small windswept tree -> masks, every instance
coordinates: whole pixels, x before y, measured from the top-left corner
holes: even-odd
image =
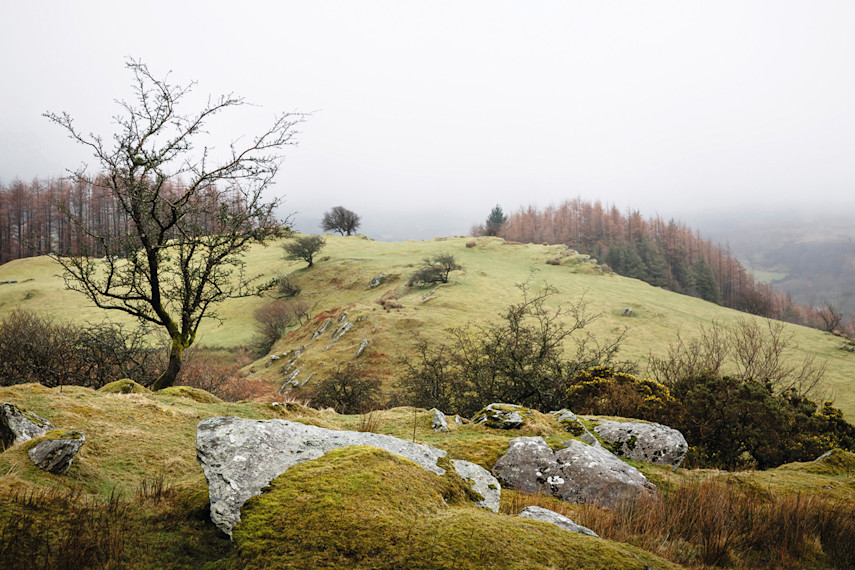
[[[361,223],[361,218],[356,213],[341,206],[337,206],[324,213],[322,224],[322,229],[327,232],[334,231],[344,235],[350,236],[358,229]]]
[[[409,286],[436,283],[448,283],[450,272],[457,270],[461,270],[462,266],[458,264],[454,256],[448,253],[441,253],[433,257],[423,259],[423,266],[412,275],[408,283]]]
[[[295,128],[306,116],[289,112],[276,118],[268,129],[241,146],[234,142],[223,158],[215,159],[209,147],[196,150],[200,135],[204,135],[207,122],[216,115],[247,103],[231,94],[212,99],[197,112],[182,114],[178,109],[195,84],[180,86],[155,77],[144,63],[129,59],[125,66],[132,72],[135,102],[120,101],[121,112],[113,118],[117,128],[111,142],[79,130],[68,113],[45,113],[47,118],[64,129],[73,140],[91,149],[100,171],[90,176],[84,167],[73,175],[75,181],[96,186],[115,200],[126,223],[110,227],[93,227],[80,213],[65,209],[64,215],[93,245],[71,255],[54,255],[54,259],[64,268],[66,287],[83,293],[100,308],[122,311],[166,331],[171,339],[168,366],[152,387],[157,390],[173,385],[180,371],[183,351],[193,344],[202,319],[215,317],[214,306],[230,297],[253,295],[266,288],[257,279],[246,276],[241,255],[252,245],[283,235],[283,225],[273,215],[278,201],[265,202],[263,196],[278,170],[283,148],[295,144]],[[103,253],[103,259],[92,258],[94,250]]]
[[[325,244],[325,240],[319,236],[299,236],[288,242],[283,245],[286,259],[293,260],[302,260],[308,263],[308,267],[312,267],[315,254],[317,254]]]

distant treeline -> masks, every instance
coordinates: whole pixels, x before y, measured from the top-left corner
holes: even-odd
[[[508,240],[529,243],[562,244],[591,255],[620,275],[639,279],[658,287],[693,296],[745,312],[822,329],[828,320],[822,318],[823,309],[801,306],[793,302],[788,294],[776,291],[768,284],[755,282],[752,276],[732,254],[729,248],[713,243],[685,224],[672,219],[666,222],[658,216],[646,218],[634,209],[623,213],[615,206],[605,207],[598,201],[590,202],[578,198],[541,209],[532,206],[524,207],[511,214],[497,234]],[[836,328],[851,328],[851,323],[840,322]]]
[[[100,257],[104,255],[102,240],[121,235],[130,229],[130,215],[97,178],[89,182],[71,181],[61,178],[35,179],[28,183],[18,180],[5,184],[0,183],[0,264],[16,259],[51,254],[67,255],[78,254]],[[217,232],[216,208],[186,208],[190,215],[198,214],[195,220],[198,231],[205,233]],[[201,203],[215,202],[224,205],[223,194],[212,187],[193,197]],[[239,199],[232,196],[225,200],[232,207],[240,207]]]

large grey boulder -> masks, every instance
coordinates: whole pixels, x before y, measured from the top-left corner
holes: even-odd
[[[541,493],[553,496],[568,502],[584,504],[597,504],[608,507],[613,506],[626,496],[651,493],[655,488],[640,472],[602,447],[589,445],[577,440],[568,440],[564,449],[553,451],[541,437],[521,437],[511,440],[509,450],[497,462],[492,472],[504,486],[528,493]]]
[[[555,496],[565,501],[584,504],[597,504],[607,507],[613,507],[624,498],[641,494],[649,494],[656,488],[642,473],[601,446],[588,445],[576,439],[565,442],[566,447],[555,453],[555,458],[560,467],[566,482]]]
[[[208,482],[211,520],[228,535],[240,520],[240,510],[245,501],[256,495],[275,478],[292,466],[319,458],[331,450],[358,445],[377,447],[411,460],[425,469],[441,476],[446,471],[437,464],[438,460],[446,455],[445,451],[423,444],[412,443],[386,435],[365,432],[339,431],[283,420],[250,420],[233,417],[216,417],[203,420],[197,426],[197,458]]]
[[[41,441],[36,442],[28,452],[29,457],[37,467],[45,471],[56,474],[63,474],[70,468],[77,453],[86,440],[83,432],[66,430],[55,430],[45,435],[40,437]]]
[[[5,449],[15,444],[24,442],[56,428],[50,421],[11,403],[4,403],[0,408],[0,448]]]
[[[472,423],[482,424],[495,429],[519,429],[524,425],[525,421],[523,416],[532,413],[529,409],[519,405],[500,403],[492,403],[472,417]]]
[[[491,471],[504,486],[528,494],[535,494],[539,492],[550,495],[555,495],[552,488],[553,484],[564,485],[564,480],[561,476],[559,465],[555,461],[554,452],[541,437],[521,437],[511,440],[509,448],[505,455],[499,459]]]
[[[684,437],[678,430],[656,423],[632,422],[620,422],[608,420],[603,420],[594,430],[611,448],[617,455],[635,460],[678,467],[688,451],[688,445]]]
[[[501,496],[501,487],[498,480],[488,471],[479,465],[463,460],[452,460],[451,463],[456,472],[463,478],[472,483],[471,488],[482,496],[483,500],[475,502],[479,507],[486,508],[495,513],[498,513]]]
[[[588,528],[577,524],[571,519],[551,510],[536,506],[530,506],[523,509],[517,516],[545,522],[555,525],[567,531],[591,536],[599,538],[598,535]]]

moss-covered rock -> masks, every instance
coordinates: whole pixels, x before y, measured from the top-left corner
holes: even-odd
[[[494,429],[520,429],[525,423],[525,416],[531,416],[531,410],[523,406],[511,404],[499,403],[492,403],[479,412],[472,418],[472,422],[478,424],[482,424]]]
[[[39,416],[28,410],[19,407],[11,403],[6,402],[0,408],[0,451],[15,444],[30,440],[54,428],[53,424],[48,420]]]
[[[452,470],[440,477],[405,459],[376,448],[352,447],[331,451],[322,458],[296,466],[274,480],[265,494],[249,500],[243,507],[241,523],[234,529],[235,552],[224,566],[235,568],[283,567],[412,568],[671,568],[672,564],[634,547],[567,532],[542,522],[495,514],[469,505],[466,485]]]
[[[27,452],[30,458],[37,467],[50,473],[63,474],[70,468],[76,455],[80,448],[85,442],[85,436],[83,432],[71,430],[55,429],[26,443]]]
[[[122,394],[141,393],[147,393],[151,391],[131,379],[125,378],[107,384],[98,389],[98,392]]]
[[[191,399],[197,402],[213,404],[222,402],[221,399],[206,391],[201,389],[187,386],[172,386],[158,391],[156,394],[168,396],[174,396]]]

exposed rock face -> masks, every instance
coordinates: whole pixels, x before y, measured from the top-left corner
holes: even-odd
[[[565,442],[566,448],[554,452],[541,437],[521,437],[511,440],[508,452],[497,462],[492,471],[503,485],[528,493],[544,493],[568,502],[612,506],[626,496],[641,493],[649,493],[655,488],[641,473],[602,447],[588,445],[576,440]]]
[[[375,288],[382,284],[386,280],[386,275],[381,273],[371,279],[369,283],[369,288]]]
[[[451,463],[457,473],[463,478],[471,482],[471,488],[482,496],[483,500],[475,502],[479,506],[488,509],[497,514],[499,508],[501,495],[501,487],[498,480],[488,471],[479,465],[463,460],[452,460]]]
[[[599,538],[598,535],[588,528],[577,524],[570,519],[562,515],[551,510],[536,506],[529,506],[521,511],[517,516],[547,522],[568,531],[587,535]]]
[[[491,428],[498,429],[518,429],[523,426],[525,422],[523,416],[531,413],[529,409],[519,405],[499,403],[492,403],[475,415],[472,419],[472,423],[477,423],[484,424]]]
[[[197,458],[208,480],[212,521],[228,535],[240,520],[240,509],[246,500],[261,493],[261,489],[292,466],[321,457],[330,450],[357,445],[377,447],[411,460],[427,470],[441,476],[446,471],[436,463],[446,452],[427,445],[407,442],[390,436],[365,432],[339,431],[283,420],[249,420],[232,417],[216,417],[203,420],[197,427]]]
[[[688,451],[688,445],[684,437],[678,430],[656,423],[628,422],[620,422],[605,420],[593,429],[598,434],[608,443],[616,454],[630,459],[654,463],[662,465],[679,466]]]
[[[431,427],[434,431],[439,432],[448,432],[449,430],[448,426],[447,419],[444,413],[439,410],[435,408],[430,411],[434,413],[433,414],[431,423]]]
[[[56,474],[63,474],[71,467],[73,460],[80,448],[85,442],[85,435],[78,431],[54,430],[46,435],[28,451],[28,455],[36,466],[45,471]]]
[[[22,409],[11,403],[4,403],[0,409],[0,448],[5,449],[15,444],[27,441],[54,429],[53,424],[46,419],[26,410]]]

